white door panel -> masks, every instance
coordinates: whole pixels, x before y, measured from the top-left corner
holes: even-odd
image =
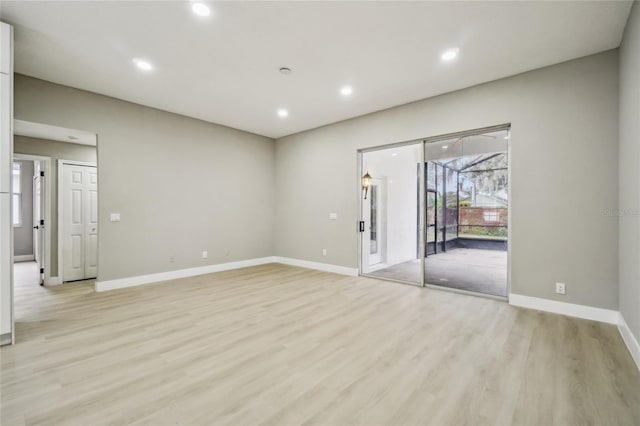
[[[63,227],[63,281],[71,281],[93,278],[97,276],[97,176],[96,167],[64,164],[62,174],[63,205],[62,209]]]
[[[83,204],[82,200],[83,196],[83,189],[81,188],[79,189],[72,189],[71,192],[71,224],[76,225],[82,225],[83,221]]]
[[[33,191],[33,225],[34,229],[33,234],[33,243],[35,259],[36,262],[40,271],[44,271],[44,250],[45,226],[49,226],[49,224],[42,225],[45,217],[44,212],[44,207],[45,203],[44,198],[44,180],[46,177],[41,176],[41,171],[43,171],[43,167],[40,161],[35,161],[34,164]],[[44,273],[40,272],[40,284],[43,284],[44,280]]]

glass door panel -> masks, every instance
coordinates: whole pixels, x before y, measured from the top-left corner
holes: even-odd
[[[361,215],[361,271],[365,274],[420,285],[423,260],[420,253],[419,223],[420,219],[420,191],[419,187],[422,157],[422,142],[413,144],[362,153],[362,173],[370,175],[369,188],[362,190]]]
[[[426,143],[425,147],[427,236],[425,244],[425,283],[468,291],[501,296],[507,296],[507,241],[508,193],[507,189],[508,167],[508,129]],[[434,224],[435,231],[431,237],[430,224]]]

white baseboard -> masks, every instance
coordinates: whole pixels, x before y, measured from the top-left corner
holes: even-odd
[[[509,301],[511,305],[570,316],[585,319],[614,324],[618,324],[619,320],[619,312],[617,311],[557,301],[515,294],[510,294]]]
[[[281,257],[276,256],[274,259],[274,262],[292,266],[295,266],[329,272],[343,275],[354,276],[358,276],[358,268],[353,268],[323,263],[310,261],[291,258]]]
[[[295,266],[352,276],[357,276],[358,272],[357,268],[352,268],[315,262],[283,257],[272,256],[268,257],[205,266],[151,274],[104,281],[96,281],[95,286],[95,290],[99,292],[125,288],[141,285],[194,276],[229,270],[272,263],[279,263],[287,265]],[[59,284],[59,282],[52,281],[51,284]],[[51,280],[58,279],[58,277],[51,277]]]
[[[30,254],[28,255],[14,255],[14,258],[13,256],[14,263],[19,262],[35,261],[35,257],[34,254]]]
[[[12,335],[9,331],[9,333],[7,333],[0,335],[0,346],[8,345],[12,344]]]
[[[138,276],[124,278],[104,281],[96,281],[95,286],[96,292],[106,291],[131,287],[141,285],[160,282],[169,280],[189,277],[230,270],[271,263],[275,263],[274,257],[265,257],[263,258],[251,259],[220,264],[197,267]]]
[[[50,278],[46,278],[44,284],[47,285],[58,285],[62,284],[61,278],[59,277],[48,277]]]
[[[639,370],[640,370],[640,345],[638,341],[629,328],[621,313],[619,315],[618,329],[629,351]]]

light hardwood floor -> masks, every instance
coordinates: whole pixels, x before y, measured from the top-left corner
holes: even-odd
[[[109,292],[94,294],[92,285],[72,284],[48,288],[17,288],[17,345],[1,348],[1,425],[19,424],[76,425],[126,424],[147,425],[263,424],[390,425],[509,425],[640,425],[640,375],[614,326],[512,307],[503,302],[357,277],[349,277],[281,265],[267,265]]]

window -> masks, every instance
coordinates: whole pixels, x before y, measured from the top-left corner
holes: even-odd
[[[484,218],[483,216],[485,222],[499,222],[499,212],[497,211],[484,211],[483,214]]]
[[[13,205],[12,210],[12,219],[14,227],[22,227],[22,199],[21,176],[21,163],[13,163],[12,174],[12,199]]]

